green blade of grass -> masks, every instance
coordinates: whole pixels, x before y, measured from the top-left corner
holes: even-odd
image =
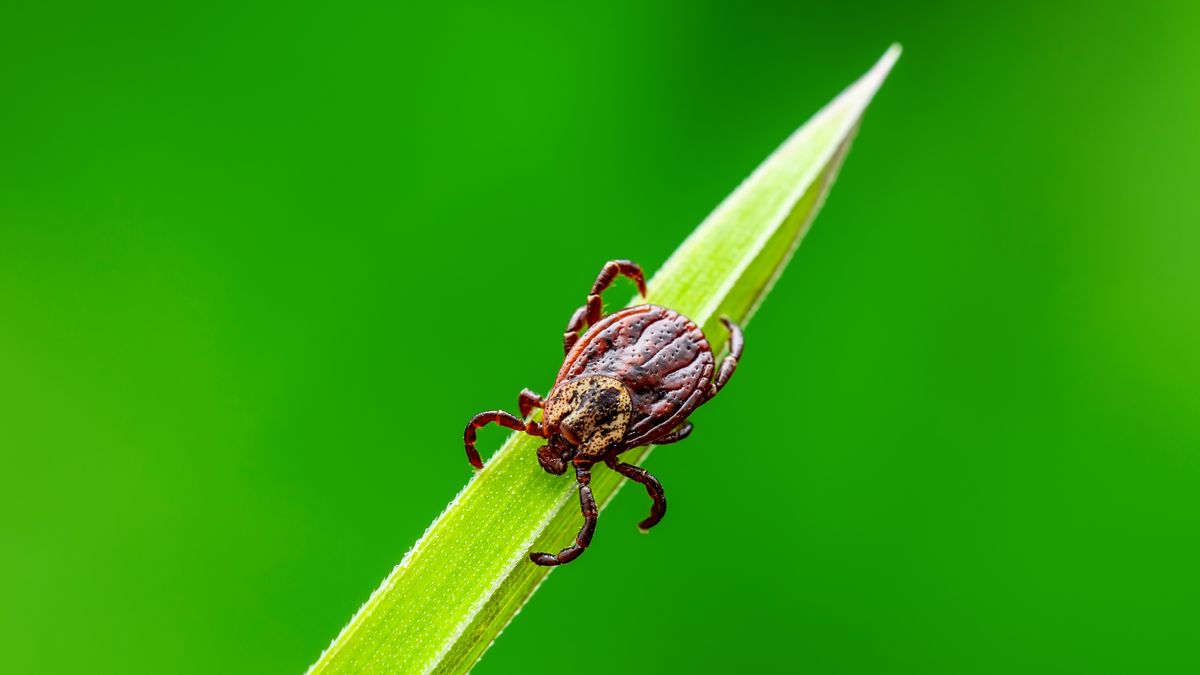
[[[310,673],[462,673],[468,671],[552,569],[531,564],[526,557],[530,549],[554,551],[571,542],[580,524],[575,482],[542,472],[534,456],[541,440],[514,433],[433,523],[310,669]],[[716,346],[727,337],[717,320],[723,314],[745,324],[773,285],[819,209],[853,137],[865,109],[900,54],[899,46],[892,46],[869,72],[794,133],[693,232],[649,282],[648,301],[676,309],[700,324]],[[598,466],[590,484],[602,509],[622,483],[619,475]],[[640,464],[651,448],[637,448],[622,458]]]

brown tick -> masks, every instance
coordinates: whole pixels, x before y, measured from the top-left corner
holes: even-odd
[[[542,423],[524,420],[500,410],[482,412],[473,417],[464,431],[466,454],[473,467],[483,468],[475,446],[477,429],[491,422],[547,440],[536,453],[540,466],[549,473],[561,476],[570,464],[575,470],[584,522],[573,544],[555,554],[532,552],[529,559],[544,566],[562,565],[580,556],[592,539],[599,512],[589,484],[591,466],[601,461],[622,475],[644,485],[652,501],[650,515],[638,525],[644,531],[659,523],[667,509],[661,483],[645,469],[618,460],[619,454],[641,445],[674,443],[687,437],[694,427],[686,419],[695,409],[715,396],[727,382],[738,365],[744,344],[741,328],[727,319],[721,318],[730,335],[729,353],[714,376],[714,357],[709,343],[696,323],[670,309],[646,303],[603,316],[600,295],[619,274],[632,279],[645,299],[646,291],[642,268],[628,260],[606,262],[584,304],[570,319],[563,337],[565,358],[550,394],[545,399],[526,388],[520,393],[518,405],[523,419],[536,407],[545,409]]]

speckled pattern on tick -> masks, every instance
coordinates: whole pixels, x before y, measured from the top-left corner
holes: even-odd
[[[643,468],[619,461],[619,454],[641,445],[674,443],[688,437],[693,427],[686,419],[697,408],[714,397],[728,381],[738,365],[744,342],[740,327],[725,318],[720,319],[729,333],[729,353],[714,376],[714,357],[708,340],[695,323],[671,309],[647,303],[602,315],[601,294],[620,274],[634,280],[643,298],[647,295],[642,268],[627,260],[606,262],[589,293],[586,304],[574,313],[563,336],[565,358],[551,392],[545,399],[526,388],[520,393],[518,405],[523,419],[535,408],[544,408],[543,422],[526,421],[502,410],[486,411],[474,416],[464,431],[467,458],[476,469],[484,467],[475,446],[477,429],[491,422],[547,440],[536,453],[543,470],[561,476],[570,464],[575,470],[584,522],[574,543],[556,554],[532,552],[529,559],[542,566],[562,565],[580,556],[592,539],[599,511],[589,486],[591,466],[599,462],[645,486],[652,501],[650,515],[638,525],[644,531],[656,525],[666,513],[665,496],[660,482]]]

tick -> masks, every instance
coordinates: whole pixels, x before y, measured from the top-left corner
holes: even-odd
[[[464,429],[466,456],[477,470],[483,466],[475,446],[477,429],[491,422],[547,440],[537,451],[537,461],[546,472],[560,476],[573,466],[578,484],[583,523],[574,543],[556,554],[532,552],[529,559],[538,565],[551,566],[567,563],[579,557],[590,543],[597,524],[598,509],[589,485],[592,465],[601,462],[626,477],[644,485],[652,501],[650,515],[638,525],[644,532],[662,520],[667,506],[661,482],[643,468],[619,461],[619,455],[638,446],[671,444],[687,437],[693,428],[687,417],[723,389],[738,365],[744,342],[741,328],[726,318],[720,319],[729,333],[729,352],[714,375],[715,358],[707,338],[694,322],[673,310],[650,304],[637,305],[604,316],[600,296],[620,274],[634,280],[643,298],[647,295],[642,268],[627,260],[606,262],[592,287],[585,304],[573,314],[563,335],[565,358],[550,394],[544,398],[526,388],[517,399],[521,418],[499,409],[476,414]],[[543,422],[524,421],[535,407],[544,409]]]

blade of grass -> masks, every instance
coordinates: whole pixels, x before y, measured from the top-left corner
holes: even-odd
[[[555,551],[572,539],[580,523],[574,482],[544,473],[533,459],[539,440],[514,433],[440,515],[310,669],[310,673],[462,673],[468,671],[552,569],[529,564],[525,555],[532,549]],[[743,182],[682,244],[649,283],[648,295],[651,302],[674,308],[701,324],[715,345],[726,338],[717,320],[722,314],[746,323],[791,257],[819,209],[847,151],[865,109],[900,54],[900,47],[894,44],[868,73],[847,89],[798,130]],[[590,484],[601,508],[613,497],[622,480],[616,473],[598,468]],[[639,464],[651,450],[642,447],[622,457]]]

